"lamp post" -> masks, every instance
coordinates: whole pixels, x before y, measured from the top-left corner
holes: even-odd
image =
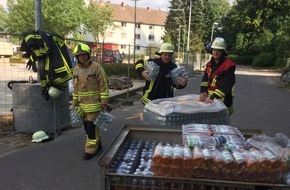
[[[179,26],[179,32],[178,37],[179,35],[178,40],[178,62],[180,65],[180,56],[179,58],[180,50],[180,44],[181,32],[181,28],[184,26],[180,25]]]
[[[218,23],[216,21],[215,24],[214,22],[212,26],[211,37],[211,43],[213,40],[213,36],[214,28],[218,26]]]
[[[189,55],[189,47],[190,33],[191,19],[192,2],[192,0],[190,0],[190,7],[189,14],[188,29],[187,43],[186,54],[187,54],[186,57],[186,69],[188,69]],[[194,71],[194,68],[193,69]]]
[[[134,42],[133,57],[134,55],[133,60],[133,65],[135,62],[135,57],[136,51],[135,53],[136,47],[136,7],[137,1],[141,1],[139,0],[131,0],[135,2],[134,9]]]

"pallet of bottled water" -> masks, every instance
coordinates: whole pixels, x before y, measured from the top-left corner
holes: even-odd
[[[189,94],[191,95],[176,96],[178,97],[154,100],[144,106],[143,113],[143,122],[146,124],[169,125],[179,125],[191,123],[203,123],[212,124],[210,123],[219,124],[229,124],[230,121],[227,109],[223,102],[216,100],[211,104],[207,104],[199,101],[199,96],[195,94]]]
[[[243,135],[245,130],[239,130],[233,127],[225,125],[189,124],[182,127],[174,126],[167,128],[157,125],[129,125],[123,127],[100,158],[99,164],[104,172],[104,181],[102,181],[102,189],[107,190],[140,189],[158,189],[162,190],[177,189],[185,190],[190,189],[223,189],[246,190],[255,190],[258,185],[262,189],[280,189],[282,190],[290,188],[287,184],[290,173],[283,173],[285,170],[285,162],[279,157],[273,158],[273,154],[268,153],[265,148],[261,148],[258,153],[250,148],[240,146],[247,141],[252,146],[264,146],[262,142],[268,141],[267,147],[275,151],[280,151],[280,147],[271,143],[278,142],[289,145],[289,139],[284,135],[278,134],[273,137],[266,136],[253,130],[246,130],[247,135]],[[195,136],[204,143],[197,143],[196,137],[193,144],[183,138],[188,135]],[[235,144],[233,149],[222,148],[228,143]],[[262,159],[256,159],[258,154]]]

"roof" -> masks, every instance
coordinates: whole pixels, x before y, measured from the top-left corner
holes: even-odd
[[[145,8],[140,7],[136,7],[136,23],[152,25],[157,25],[164,26],[168,15],[168,12],[159,10],[150,9],[149,7]],[[115,20],[114,18],[115,21],[124,22],[129,22],[134,23],[135,11],[135,7],[133,6],[125,5],[124,3],[118,4],[113,4],[109,2],[104,3],[114,10]],[[97,3],[101,5],[105,5],[102,3]]]

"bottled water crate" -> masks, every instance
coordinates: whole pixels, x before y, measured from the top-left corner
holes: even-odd
[[[199,95],[193,94],[189,94],[187,95],[179,96],[171,98],[167,98],[154,100],[144,106],[143,111],[143,123],[150,125],[181,125],[190,123],[213,124],[217,124],[230,125],[230,120],[229,115],[226,107],[223,102],[216,100],[211,104],[207,104],[199,101]]]
[[[235,190],[251,190],[260,189],[283,190],[290,189],[290,186],[281,183],[258,183],[235,181],[198,178],[175,177],[159,176],[153,174],[145,168],[151,167],[146,158],[152,154],[153,147],[157,145],[158,142],[176,144],[182,144],[182,130],[181,126],[174,126],[166,127],[159,125],[142,125],[126,124],[118,133],[107,148],[98,161],[101,169],[101,185],[103,190],[175,190],[211,189],[220,190],[228,189]],[[255,130],[249,129],[244,130],[240,129],[241,132],[247,139],[253,135],[257,135],[262,133],[260,130],[256,129]]]

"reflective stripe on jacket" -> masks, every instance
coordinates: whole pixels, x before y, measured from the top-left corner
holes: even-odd
[[[91,62],[90,63],[87,68],[83,67],[79,64],[74,68],[73,73],[73,83],[74,89],[73,96],[73,100],[76,104],[80,106],[84,112],[94,112],[102,110],[101,104],[108,104],[109,95],[109,91],[107,79],[106,74],[101,65],[95,62],[94,63],[91,59],[87,62]]]
[[[236,65],[229,59],[227,58],[222,59],[217,65],[212,58],[210,62],[207,63],[205,72],[202,80],[201,87],[201,92],[207,92],[210,98],[212,99],[216,98],[224,102],[227,107],[228,107],[230,113],[234,112],[233,111],[233,99],[235,95],[234,95],[235,73],[234,75]]]
[[[72,78],[72,66],[71,62],[64,39],[61,36],[52,34],[39,30],[37,31],[32,31],[24,34],[24,38],[21,45],[20,51],[25,51],[36,59],[33,61],[39,60],[39,72],[41,87],[45,88],[47,85],[58,86],[63,84]]]
[[[146,80],[145,85],[143,89],[143,95],[141,99],[141,102],[145,105],[151,101],[156,99],[173,97],[174,93],[173,95],[174,88],[181,89],[185,87],[181,86],[178,86],[172,83],[170,75],[170,71],[178,66],[175,63],[171,62],[167,64],[162,63],[161,58],[156,58],[158,59],[150,59],[145,61],[143,60],[138,60],[135,64],[135,69],[140,76],[141,76],[141,74],[145,69],[146,64],[150,61],[152,61],[159,66],[160,66],[160,68],[158,76],[155,80],[151,80],[151,81]]]

